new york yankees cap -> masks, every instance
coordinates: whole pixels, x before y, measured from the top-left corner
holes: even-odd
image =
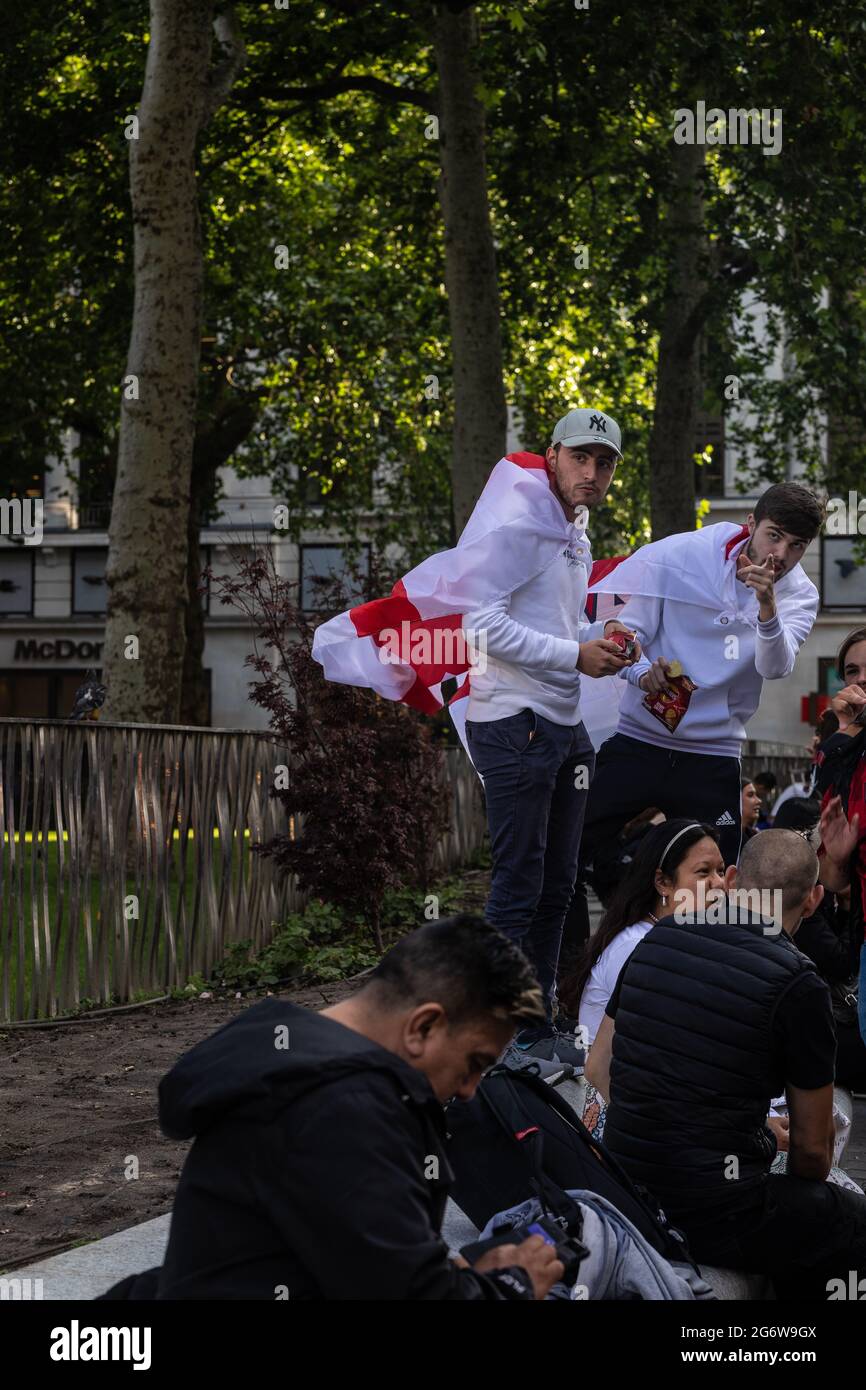
[[[601,443],[608,445],[620,458],[622,457],[620,428],[612,418],[604,413],[587,408],[575,408],[570,411],[557,422],[552,435],[552,445],[561,444],[569,448],[584,444]]]

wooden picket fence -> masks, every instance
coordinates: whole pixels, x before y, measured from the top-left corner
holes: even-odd
[[[286,751],[270,735],[241,730],[0,718],[0,1021],[56,1017],[88,1003],[126,1002],[180,988],[196,973],[206,977],[232,941],[249,940],[257,951],[269,942],[275,925],[304,902],[295,882],[252,848],[286,827],[284,814],[270,793],[277,765],[290,763]],[[443,794],[449,797],[451,819],[435,853],[437,866],[446,873],[467,861],[484,840],[484,818],[479,781],[461,749],[448,749],[442,759]]]

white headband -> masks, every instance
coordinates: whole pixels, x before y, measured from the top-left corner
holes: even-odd
[[[679,838],[693,828],[701,828],[701,823],[697,822],[692,822],[674,835],[665,848],[659,861],[656,872],[659,872],[669,851]]]

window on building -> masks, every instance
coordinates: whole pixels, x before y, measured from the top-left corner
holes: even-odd
[[[75,704],[75,697],[78,690],[85,680],[87,675],[86,671],[65,671],[54,673],[50,676],[49,698],[53,708],[53,717],[65,718],[70,716]],[[101,668],[95,668],[98,680],[101,676]]]
[[[87,674],[85,669],[67,669],[53,671],[41,670],[29,671],[18,669],[0,671],[0,717],[35,719],[40,718],[68,718],[72,711],[77,690],[83,683]],[[101,677],[101,668],[96,667],[97,680]]]
[[[47,673],[39,672],[29,673],[8,671],[0,673],[0,718],[47,718],[52,716],[50,694],[51,676]]]
[[[107,608],[107,587],[105,576],[108,552],[106,548],[73,549],[73,600],[72,611],[76,614],[104,614]],[[209,581],[203,580],[204,592],[201,596],[201,603],[206,614],[210,611],[210,592]],[[204,546],[201,551],[202,570],[210,564],[210,549]]]
[[[821,543],[822,581],[821,585],[822,607],[866,611],[866,564],[862,560],[856,545],[856,538],[824,536]]]
[[[31,498],[44,497],[44,468],[4,461],[3,497]]]
[[[75,692],[86,677],[84,671],[66,670],[62,672],[7,670],[0,672],[0,717],[33,719],[38,718],[67,718],[72,710]]]
[[[79,459],[78,498],[78,529],[102,531],[107,530],[110,519],[116,468],[116,460],[102,457],[91,458],[84,454]]]
[[[694,439],[694,453],[705,454],[709,451],[709,458],[707,463],[696,464],[696,490],[699,495],[707,497],[724,497],[724,456],[725,442],[724,415],[720,412],[715,414],[703,413],[698,417]]]
[[[832,697],[843,688],[844,682],[837,673],[835,656],[818,657],[818,684],[817,689],[818,693]]]
[[[34,549],[30,547],[17,547],[4,548],[0,553],[0,616],[29,615],[33,610]]]
[[[305,544],[300,547],[300,598],[303,611],[316,612],[331,606],[329,600],[336,587],[341,587],[346,604],[357,603],[363,599],[364,582],[369,571],[369,546],[362,546],[353,554],[349,554],[344,546],[324,544]]]
[[[73,549],[73,595],[72,610],[73,614],[105,614],[107,606],[107,587],[105,577],[107,558],[107,549]]]
[[[219,600],[224,581],[240,579],[244,562],[254,557],[255,547],[241,544],[220,543],[212,546],[201,546],[200,551],[202,572],[207,566],[212,569],[215,583],[217,600],[211,605],[211,580],[200,579],[200,585],[206,585],[206,592],[202,597],[203,607],[206,615],[216,620],[227,618],[234,613],[232,607],[224,605]]]

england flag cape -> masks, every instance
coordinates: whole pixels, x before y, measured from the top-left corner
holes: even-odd
[[[574,535],[549,484],[543,456],[514,452],[495,466],[456,547],[429,557],[394,585],[390,596],[354,607],[319,626],[314,636],[313,653],[328,680],[367,687],[383,697],[401,702],[432,716],[446,704],[465,748],[466,707],[471,685],[471,663],[463,632],[463,615],[507,596],[542,572]],[[757,605],[745,601],[752,591],[736,584],[733,609],[724,595],[727,562],[733,550],[749,536],[747,526],[720,523],[646,544],[629,557],[619,556],[591,563],[585,614],[589,622],[616,617],[632,594],[693,604],[756,626]],[[579,712],[596,748],[615,731],[625,682],[616,676],[581,680]],[[783,622],[794,610],[818,612],[819,594],[798,564],[775,585],[777,609]],[[581,536],[584,564],[592,561],[585,532]],[[442,687],[448,683],[455,686],[448,697]]]
[[[749,536],[748,526],[720,522],[689,533],[678,533],[648,544],[617,563],[615,573],[593,576],[590,586],[588,604],[594,596],[601,602],[615,600],[618,614],[626,602],[622,593],[695,605],[714,613],[713,621],[739,622],[757,629],[758,609],[752,588],[740,583],[726,584],[730,556]],[[816,588],[798,563],[774,585],[777,612],[784,625],[793,613],[817,615],[820,599]],[[619,707],[626,683],[619,675],[581,683],[581,710],[584,711],[584,689],[589,686],[587,710],[599,730],[613,733],[618,723]]]
[[[560,504],[550,487],[543,456],[516,452],[497,462],[456,547],[430,556],[394,585],[390,596],[359,605],[321,624],[314,634],[313,653],[328,680],[367,687],[383,697],[404,703],[431,716],[446,704],[464,747],[467,700],[471,685],[470,653],[463,636],[463,615],[503,598],[534,578],[554,561],[573,534]],[[612,733],[610,700],[615,678],[581,681],[580,711],[594,742]],[[592,621],[613,617],[627,599],[613,587],[587,600],[587,618]],[[590,584],[607,576],[624,556],[597,562],[589,571]],[[456,679],[456,687],[447,699],[442,686]],[[588,541],[582,533],[584,556],[591,563]]]
[[[591,582],[590,594],[610,594],[623,588],[631,595],[672,600],[704,607],[756,628],[758,619],[757,605],[752,601],[753,590],[741,583],[734,586],[735,606],[731,608],[725,593],[726,567],[732,551],[748,537],[748,526],[731,523],[718,523],[692,532],[675,534],[644,546],[618,565],[615,575],[600,575]],[[774,585],[777,611],[782,622],[794,611],[812,610],[817,613],[820,598],[816,588],[798,563]]]

